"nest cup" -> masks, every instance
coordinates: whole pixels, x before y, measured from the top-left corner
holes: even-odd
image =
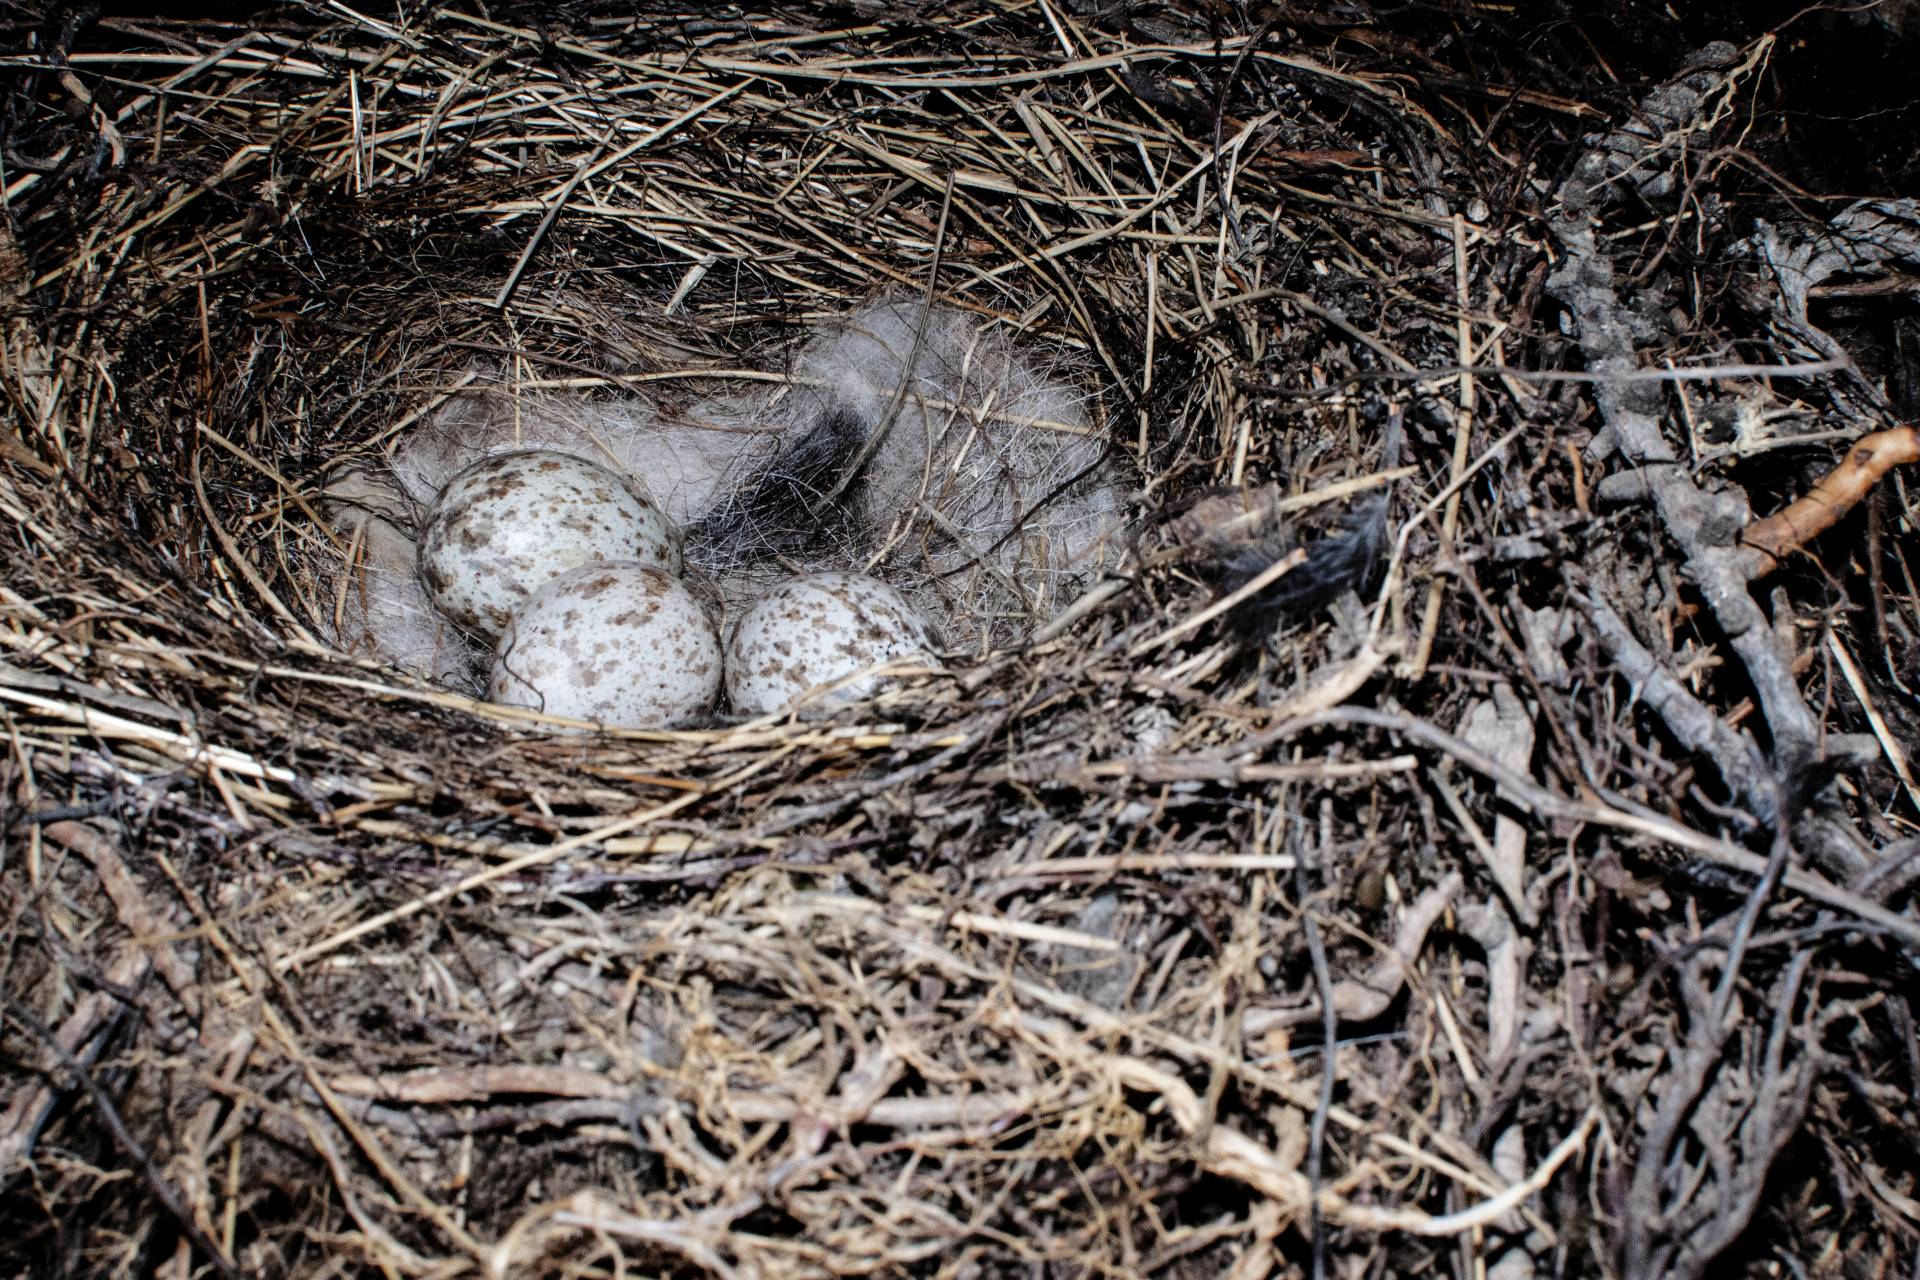
[[[639,395],[600,400],[550,393],[520,399],[496,383],[474,389],[479,402],[439,411],[392,442],[384,469],[351,468],[330,491],[333,521],[357,552],[322,575],[344,604],[330,632],[343,648],[470,693],[504,614],[483,635],[448,627],[447,586],[428,590],[458,547],[445,530],[469,524],[516,554],[475,560],[459,598],[513,581],[522,561],[556,555],[532,544],[528,530],[549,527],[577,561],[601,515],[578,502],[513,505],[469,517],[481,476],[545,459],[530,484],[571,457],[608,470],[687,531],[688,568],[718,596],[723,629],[781,580],[806,572],[856,572],[897,588],[959,650],[1019,641],[1117,560],[1124,543],[1119,467],[1089,413],[1091,393],[1067,381],[1064,361],[1047,371],[1019,343],[953,306],[890,298],[820,322],[790,358],[773,352],[778,385],[709,398],[678,411]],[[419,539],[408,535],[428,508],[434,519]],[[517,512],[527,529],[502,527]],[[576,479],[564,494],[587,493]],[[608,559],[626,558],[609,542]]]
[[[436,48],[382,63],[379,28],[300,13],[261,37],[283,53],[265,65],[239,30],[168,26],[197,53],[205,117],[143,101],[118,120],[164,158],[145,187],[21,197],[31,242],[0,241],[0,284],[15,307],[55,257],[68,265],[7,323],[9,388],[34,407],[22,460],[0,439],[6,502],[35,553],[9,562],[14,657],[32,670],[12,790],[45,813],[24,866],[53,940],[68,901],[104,928],[20,955],[13,990],[100,1075],[154,1176],[126,1178],[111,1129],[50,1084],[6,1095],[31,1122],[0,1136],[0,1180],[52,1149],[81,1153],[0,1209],[0,1239],[167,1242],[249,1274],[308,1274],[317,1257],[418,1275],[487,1256],[521,1275],[560,1274],[595,1246],[573,1218],[607,1209],[673,1227],[623,1246],[650,1267],[750,1254],[779,1275],[778,1241],[835,1241],[833,1256],[867,1273],[956,1235],[932,1218],[883,1224],[803,1178],[792,1224],[697,1225],[735,1161],[759,1198],[825,1149],[802,1076],[849,1100],[865,1077],[868,1123],[958,1144],[1019,1204],[1087,1166],[1069,1132],[1104,1134],[1114,1169],[1139,1165],[1141,1129],[1087,1091],[1110,1049],[1042,1028],[980,1024],[1005,974],[1024,991],[1122,1009],[1143,970],[1120,946],[1162,891],[1152,879],[1093,895],[1020,866],[1175,834],[1150,782],[1090,783],[1074,760],[1127,760],[1188,730],[1158,700],[1205,674],[1179,646],[1149,685],[1090,678],[1210,590],[1132,556],[1134,494],[1194,466],[1208,485],[1233,439],[1198,361],[1147,357],[1145,241],[1098,237],[1061,273],[1024,240],[1008,251],[958,229],[929,256],[943,197],[858,149],[868,89],[832,88],[825,132],[780,124],[807,96],[777,83],[729,98],[727,76],[666,57],[643,95],[614,62],[548,67],[520,35],[422,18]],[[936,622],[945,674],[817,707],[825,719],[712,717],[655,729],[560,734],[537,711],[485,702],[489,651],[429,607],[413,559],[426,512],[449,479],[481,456],[556,449],[633,477],[685,536],[686,583],[710,605],[717,634],[772,584],[805,572],[872,574]],[[869,1188],[966,1223],[965,1179],[883,1155]],[[623,65],[684,44],[680,17],[574,33]],[[599,134],[572,115],[583,73],[628,139],[658,130],[655,145],[594,174]],[[70,976],[78,964],[151,1015],[124,1021]],[[1003,1153],[994,1116],[1034,1105],[1035,1138]],[[1205,840],[1249,846],[1252,817],[1229,803]],[[112,27],[135,72],[179,51]],[[49,1064],[47,1045],[8,1021],[9,1060]],[[1148,180],[1134,147],[1111,138],[1099,164]],[[974,99],[1008,138],[1013,99],[993,89]],[[1174,952],[1164,981],[1198,979],[1213,959]],[[86,247],[128,226],[120,274]],[[1059,1214],[1112,1232],[1120,1220],[1088,1201]],[[919,132],[931,117],[903,99],[881,116]],[[917,1046],[885,1047],[902,1016],[927,1029]],[[806,168],[822,139],[837,159],[824,186]],[[288,113],[249,97],[264,66]],[[948,931],[984,909],[1024,923]],[[1064,210],[1083,198],[1060,173],[1046,180]],[[1153,595],[1121,592],[1123,562]]]
[[[789,1242],[832,1242],[825,1268],[871,1272],[964,1245],[973,1185],[1008,1205],[1042,1203],[1087,1171],[1148,1169],[1146,1207],[1181,1177],[1133,1112],[1109,1113],[1096,1080],[1154,1081],[1133,1049],[1026,1015],[1155,1008],[1220,962],[1161,930],[1170,885],[1219,923],[1215,882],[1172,856],[1261,847],[1253,807],[1188,780],[1177,795],[1131,768],[1154,749],[1224,741],[1240,723],[1195,701],[1235,650],[1212,628],[1156,651],[1158,667],[1116,683],[1119,662],[1212,596],[1155,525],[1135,550],[1135,494],[1186,498],[1230,474],[1238,421],[1203,359],[1150,341],[1143,298],[1175,315],[1205,293],[1064,170],[1017,178],[1109,226],[1055,269],[1037,225],[998,245],[1026,197],[991,195],[993,236],[961,223],[930,253],[944,195],[861,150],[869,122],[892,149],[931,126],[927,105],[840,83],[820,99],[773,80],[729,97],[732,73],[688,66],[680,16],[573,32],[612,61],[549,65],[522,34],[431,16],[397,62],[379,25],[299,13],[252,45],[240,30],[167,26],[167,41],[108,27],[157,94],[116,118],[151,186],[21,196],[32,243],[0,243],[8,299],[65,262],[8,330],[10,389],[33,410],[23,461],[0,439],[6,499],[35,554],[10,562],[12,658],[32,668],[11,789],[46,814],[22,855],[46,929],[9,972],[20,1002],[93,1063],[154,1176],[129,1176],[106,1124],[51,1084],[7,1095],[32,1122],[0,1136],[0,1156],[81,1153],[0,1210],[0,1238],[130,1239],[261,1274],[308,1274],[321,1258],[419,1276],[486,1257],[522,1275],[561,1274],[597,1246],[577,1221],[658,1223],[620,1245],[648,1268],[734,1257],[776,1275]],[[825,719],[727,717],[608,734],[556,732],[536,711],[484,702],[489,652],[429,607],[413,562],[424,516],[448,479],[484,455],[558,449],[634,478],[683,533],[688,582],[723,626],[772,585],[800,572],[872,574],[937,623],[945,674],[820,708]],[[867,1125],[977,1161],[975,1175],[877,1150],[861,1193],[938,1212],[875,1216],[803,1169]],[[1022,101],[988,85],[966,96],[1009,139],[1107,81],[1089,69]],[[1118,1259],[1143,1217],[1072,1197],[1049,1215]],[[1125,848],[1159,860],[1099,894],[1041,864]],[[596,171],[602,129],[573,114],[583,82],[641,150]],[[1095,133],[1099,167],[1155,184],[1133,141]],[[940,21],[888,53],[908,60],[974,45]],[[147,1010],[129,1021],[71,976],[77,964]],[[18,1020],[1,1029],[11,1061],[54,1063]],[[197,117],[157,77],[199,63]],[[69,901],[102,928],[52,947]],[[1051,34],[1017,16],[1035,62],[1050,67]],[[288,95],[285,111],[249,96],[259,74]],[[1209,199],[1183,190],[1177,217],[1211,218]],[[1185,1013],[1172,1021],[1186,1055],[1205,1035]],[[1273,465],[1264,435],[1243,462]]]

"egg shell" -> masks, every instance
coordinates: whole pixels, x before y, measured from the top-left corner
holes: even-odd
[[[933,662],[931,628],[924,617],[893,587],[872,577],[845,573],[815,573],[780,582],[752,603],[739,619],[728,641],[726,673],[727,692],[735,711],[755,716],[787,707],[812,688],[886,662]],[[847,703],[872,695],[880,680],[871,674],[819,695],[825,704]]]
[[[638,561],[678,573],[681,565],[677,531],[646,495],[615,472],[589,460],[545,449],[488,456],[452,478],[434,505],[421,537],[418,559],[421,578],[435,606],[458,625],[485,638],[499,636],[514,611],[542,584],[572,569],[595,562]]]
[[[675,576],[652,564],[628,562],[585,565],[547,581],[513,614],[497,645],[488,694],[495,701],[623,728],[666,728],[697,719],[712,711],[721,684],[722,654],[715,630],[699,600]]]

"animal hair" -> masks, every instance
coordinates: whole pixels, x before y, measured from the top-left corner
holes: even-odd
[[[771,455],[779,445],[780,422],[766,420],[753,401],[726,397],[704,402],[679,417],[667,417],[652,402],[638,397],[605,399],[544,393],[511,394],[491,388],[483,395],[460,398],[408,434],[394,449],[390,467],[397,482],[421,509],[429,507],[451,477],[483,456],[526,449],[550,449],[593,460],[636,479],[676,527],[686,525],[715,504],[727,479],[757,455]]]
[[[750,498],[729,514],[730,562],[713,567],[727,575],[751,574],[755,551],[772,545],[801,566],[872,571],[900,588],[956,642],[1008,641],[1054,612],[1085,578],[1118,556],[1121,516],[1115,467],[1090,423],[1086,394],[1037,362],[1036,349],[1021,350],[957,310],[892,298],[819,328],[792,360],[786,446],[760,474],[777,482],[735,487]],[[790,545],[794,529],[819,530],[834,544]],[[820,511],[821,499],[844,488],[834,511]],[[848,486],[844,472],[865,454],[865,466]]]
[[[732,489],[722,485],[716,501],[686,530],[687,555],[696,563],[717,571],[735,570],[765,559],[818,555],[854,536],[853,522],[860,517],[844,494],[832,496],[848,459],[859,449],[866,434],[858,417],[832,407],[821,414],[816,423]]]
[[[353,552],[353,559],[328,565],[318,578],[323,598],[336,602],[332,625],[335,642],[346,652],[374,656],[438,684],[465,692],[478,693],[477,649],[459,629],[434,609],[414,566],[418,514],[410,497],[388,476],[354,468],[340,473],[327,488],[322,501]]]

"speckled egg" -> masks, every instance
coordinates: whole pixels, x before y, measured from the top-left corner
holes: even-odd
[[[493,455],[474,464],[450,480],[432,509],[421,537],[418,556],[421,578],[435,606],[459,626],[488,639],[500,634],[514,610],[545,582],[576,567],[597,562],[638,561],[677,573],[681,565],[677,534],[668,520],[642,492],[614,472],[589,460],[554,451],[534,450]]]
[[[622,728],[668,727],[699,718],[712,710],[721,684],[722,654],[714,628],[698,598],[677,578],[651,563],[626,562],[585,565],[547,581],[515,611],[497,644],[488,691],[492,700]]]
[[[815,573],[781,582],[752,603],[735,625],[727,649],[726,684],[735,711],[752,716],[784,708],[812,688],[886,662],[933,662],[932,629],[923,616],[894,588],[874,578],[847,573]],[[878,684],[877,677],[867,675],[819,696],[823,703],[845,703],[872,695]]]

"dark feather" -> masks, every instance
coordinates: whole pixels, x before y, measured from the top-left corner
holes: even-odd
[[[858,524],[847,493],[828,505],[825,500],[865,440],[860,418],[842,408],[823,415],[818,425],[787,446],[758,475],[686,529],[687,553],[698,562],[746,564],[765,558],[802,555],[829,545],[843,545]]]
[[[1384,494],[1357,506],[1343,521],[1339,530],[1307,545],[1305,562],[1239,605],[1230,613],[1230,625],[1249,640],[1263,640],[1285,622],[1296,618],[1350,590],[1364,589],[1375,575],[1386,548],[1388,504]],[[1223,561],[1219,584],[1228,594],[1244,586],[1292,551],[1296,544],[1289,531],[1236,548]]]

